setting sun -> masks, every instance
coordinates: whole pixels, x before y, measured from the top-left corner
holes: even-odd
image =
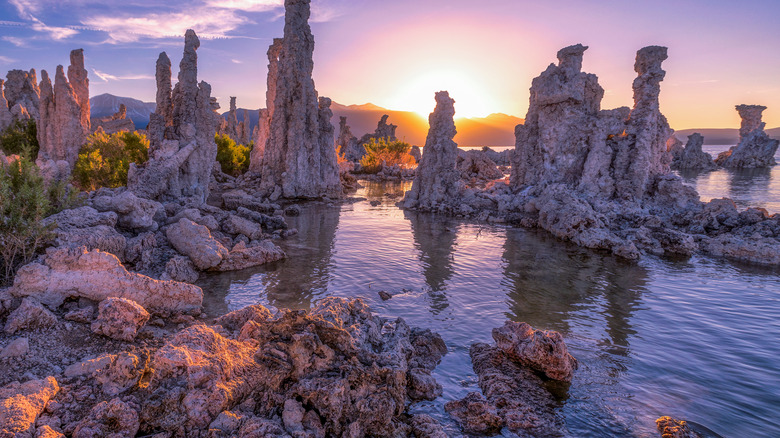
[[[416,112],[426,118],[433,110],[435,106],[434,96],[435,92],[444,90],[448,91],[455,100],[456,117],[484,117],[495,111],[497,105],[491,101],[488,92],[480,87],[478,79],[472,77],[466,72],[453,69],[422,72],[408,83],[402,86],[400,91],[395,99],[389,102],[392,108],[396,108]]]

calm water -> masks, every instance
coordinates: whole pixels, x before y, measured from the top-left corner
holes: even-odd
[[[738,207],[742,208],[753,207],[761,207],[767,209],[771,214],[780,212],[780,165],[771,168],[763,169],[731,170],[722,169],[712,172],[685,171],[679,173],[685,183],[697,189],[703,201],[708,201],[714,198],[728,197],[734,200]],[[728,150],[732,146],[704,145],[703,150],[715,157],[721,152]],[[780,164],[780,150],[775,158]]]
[[[415,404],[411,410],[431,413],[444,423],[452,437],[460,434],[444,412],[443,404],[478,389],[467,351],[472,342],[491,342],[490,332],[508,319],[562,332],[572,353],[582,364],[560,409],[570,437],[656,437],[654,419],[665,414],[701,423],[724,437],[780,436],[780,272],[738,265],[706,258],[672,261],[647,256],[638,265],[560,242],[536,231],[473,224],[437,216],[399,211],[384,193],[402,194],[404,187],[371,184],[357,195],[383,202],[374,208],[367,201],[345,206],[309,205],[300,217],[289,219],[301,234],[282,243],[290,259],[253,270],[203,280],[209,313],[221,313],[255,303],[280,308],[309,308],[312,303],[327,296],[362,297],[380,316],[402,316],[412,325],[429,328],[441,334],[450,350],[435,373],[445,392],[436,402]],[[382,289],[398,295],[384,303],[376,294]]]

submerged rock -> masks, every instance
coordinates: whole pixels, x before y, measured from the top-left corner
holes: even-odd
[[[495,407],[490,405],[482,394],[478,392],[471,392],[464,399],[448,402],[445,406],[445,410],[456,419],[463,430],[468,434],[483,435],[494,435],[500,432],[504,424],[504,420],[498,415]]]
[[[662,436],[662,438],[702,438],[699,434],[691,430],[686,421],[679,421],[667,416],[656,419],[656,423],[658,431]]]
[[[728,168],[760,168],[773,166],[777,164],[774,158],[780,144],[778,140],[771,139],[764,130],[766,124],[762,122],[762,114],[766,107],[758,105],[738,105],[736,108],[742,120],[740,131],[740,140],[737,146],[733,147],[728,151],[721,153],[715,161],[719,165]]]
[[[319,99],[312,79],[314,40],[308,22],[310,14],[310,0],[285,0],[285,17],[284,38],[279,42],[275,41],[269,54],[278,50],[278,64],[269,70],[267,104],[269,111],[269,135],[265,145],[262,166],[262,189],[275,200],[280,196],[287,198],[315,198],[326,197],[339,198],[342,192],[336,155],[333,128],[330,122],[330,99]]]

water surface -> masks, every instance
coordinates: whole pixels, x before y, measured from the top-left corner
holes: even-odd
[[[700,257],[682,261],[646,257],[636,264],[564,243],[537,231],[469,223],[445,217],[397,210],[394,203],[407,186],[368,183],[359,194],[369,200],[344,206],[306,205],[301,216],[288,220],[301,233],[281,243],[289,259],[252,270],[204,279],[208,312],[221,313],[257,303],[279,308],[307,309],[326,296],[361,297],[381,316],[405,318],[410,324],[439,332],[450,350],[434,373],[445,392],[437,401],[415,404],[411,409],[432,414],[443,422],[451,436],[460,436],[456,425],[444,414],[443,404],[478,389],[467,351],[473,342],[491,342],[490,331],[508,320],[529,322],[534,328],[560,330],[581,366],[560,409],[570,437],[656,437],[654,419],[665,414],[701,423],[725,437],[780,436],[780,306],[780,272]],[[376,294],[383,289],[396,295],[385,303]],[[371,207],[370,200],[382,202]]]

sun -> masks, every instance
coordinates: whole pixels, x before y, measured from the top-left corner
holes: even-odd
[[[391,108],[415,112],[426,118],[433,110],[435,106],[435,93],[439,91],[448,91],[450,95],[455,101],[456,118],[461,117],[471,118],[476,117],[484,117],[495,111],[490,110],[496,108],[489,95],[480,85],[480,79],[472,77],[469,73],[457,70],[452,69],[448,70],[442,70],[421,72],[405,84],[391,103]]]

